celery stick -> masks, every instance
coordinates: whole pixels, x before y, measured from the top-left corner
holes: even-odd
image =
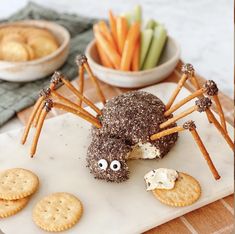
[[[154,29],[158,24],[155,20],[151,19],[147,21],[145,28],[148,29]]]
[[[132,21],[132,16],[130,12],[124,12],[126,13],[122,13],[121,16],[125,17],[127,19],[128,25],[129,27],[131,25]]]
[[[153,30],[151,29],[144,29],[141,33],[141,40],[140,57],[140,66],[138,67],[142,68],[143,64],[147,54],[149,47],[151,43],[153,32]]]
[[[133,21],[135,22],[139,22],[141,25],[142,17],[142,9],[140,5],[136,5],[134,9],[133,10]]]
[[[143,70],[149,69],[154,67],[158,64],[162,50],[166,41],[167,35],[166,29],[161,25],[160,25],[156,27],[155,27],[151,44],[143,66]]]

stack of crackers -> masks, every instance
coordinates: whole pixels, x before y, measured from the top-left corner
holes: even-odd
[[[0,28],[0,60],[19,62],[22,61],[27,61],[36,59],[47,56],[53,52],[58,49],[59,45],[54,35],[49,31],[45,29],[36,27],[28,26],[8,26]]]
[[[39,186],[39,180],[37,176],[32,172],[28,170],[17,168],[4,171],[0,173],[0,218],[5,218],[15,214],[24,208],[28,202],[32,194],[36,192]]]
[[[33,219],[36,224],[37,225],[44,230],[54,232],[62,231],[70,228],[76,224],[82,216],[83,210],[82,204],[78,198],[71,194],[62,192],[64,193],[56,193],[49,195],[45,197],[37,203],[33,210]],[[11,216],[15,214],[24,208],[28,202],[30,198],[37,190],[39,186],[39,180],[37,176],[32,172],[28,170],[19,168],[15,168],[13,169],[9,169],[0,173],[0,218],[5,218]]]

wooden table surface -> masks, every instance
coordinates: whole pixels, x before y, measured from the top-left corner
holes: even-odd
[[[150,230],[144,234],[186,234],[190,233],[211,234],[227,234],[232,233],[233,228],[234,224],[234,199],[233,194],[224,198],[182,216]],[[234,107],[233,100],[224,94],[219,92],[220,101],[221,100],[226,117],[226,120],[233,126],[234,112]],[[101,83],[101,86],[107,99],[125,92],[131,89],[126,89],[113,87],[103,83]],[[84,94],[92,101],[95,102],[99,101],[94,88],[91,83],[90,79],[86,79],[85,86],[85,90]],[[177,83],[180,78],[180,70],[181,62],[180,62],[173,73],[163,82],[172,82]],[[26,123],[32,108],[28,108],[17,115],[20,120],[24,123]],[[72,100],[77,100],[64,86],[59,89],[60,93],[65,95]],[[60,111],[54,110],[49,114],[48,118],[58,115],[63,113]],[[194,89],[193,85],[188,81],[185,87],[191,91],[195,90]],[[200,83],[203,84],[205,79],[197,75]],[[72,82],[77,86],[78,82],[75,80]]]

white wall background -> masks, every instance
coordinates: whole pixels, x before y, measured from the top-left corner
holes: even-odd
[[[182,58],[185,62],[189,62],[193,64],[198,73],[208,79],[214,79],[218,84],[220,89],[228,95],[233,97],[233,71],[234,63],[233,59],[234,47],[234,37],[233,0],[144,0],[140,1],[136,0],[36,0],[35,2],[55,9],[62,12],[64,11],[69,12],[78,13],[86,16],[106,18],[108,9],[112,8],[117,13],[121,13],[130,10],[134,5],[139,4],[143,5],[144,18],[155,18],[166,26],[170,35],[174,37],[181,44],[182,52]],[[0,18],[6,17],[26,4],[29,0],[0,0]]]

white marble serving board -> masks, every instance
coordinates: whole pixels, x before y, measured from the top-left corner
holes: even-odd
[[[65,233],[102,234],[127,234],[140,233],[198,208],[230,194],[233,192],[233,153],[224,140],[213,126],[208,123],[205,114],[195,113],[186,118],[195,120],[200,134],[222,178],[218,181],[214,180],[205,162],[193,140],[189,132],[183,132],[175,146],[163,160],[135,160],[129,162],[130,168],[130,179],[126,182],[118,184],[95,180],[85,166],[86,151],[90,141],[90,125],[84,121],[70,114],[66,114],[46,121],[41,136],[37,153],[33,160],[29,156],[30,142],[33,132],[29,135],[29,140],[24,147],[19,142],[22,133],[22,129],[0,135],[0,170],[15,167],[22,167],[34,171],[40,178],[40,187],[38,191],[32,198],[26,208],[18,214],[9,218],[0,220],[0,229],[6,234],[14,234],[18,233],[29,234],[45,233],[32,222],[32,210],[35,204],[44,196],[54,192],[69,192],[79,197],[84,205],[84,213],[79,223]],[[165,167],[188,173],[195,177],[200,182],[202,189],[202,196],[196,203],[190,206],[181,208],[174,208],[161,204],[151,193],[146,191],[143,176],[150,170],[159,167]],[[176,84],[164,83],[144,89],[156,95],[166,103]],[[178,99],[190,93],[184,88],[180,94]],[[233,128],[228,124],[229,135],[233,134]]]

